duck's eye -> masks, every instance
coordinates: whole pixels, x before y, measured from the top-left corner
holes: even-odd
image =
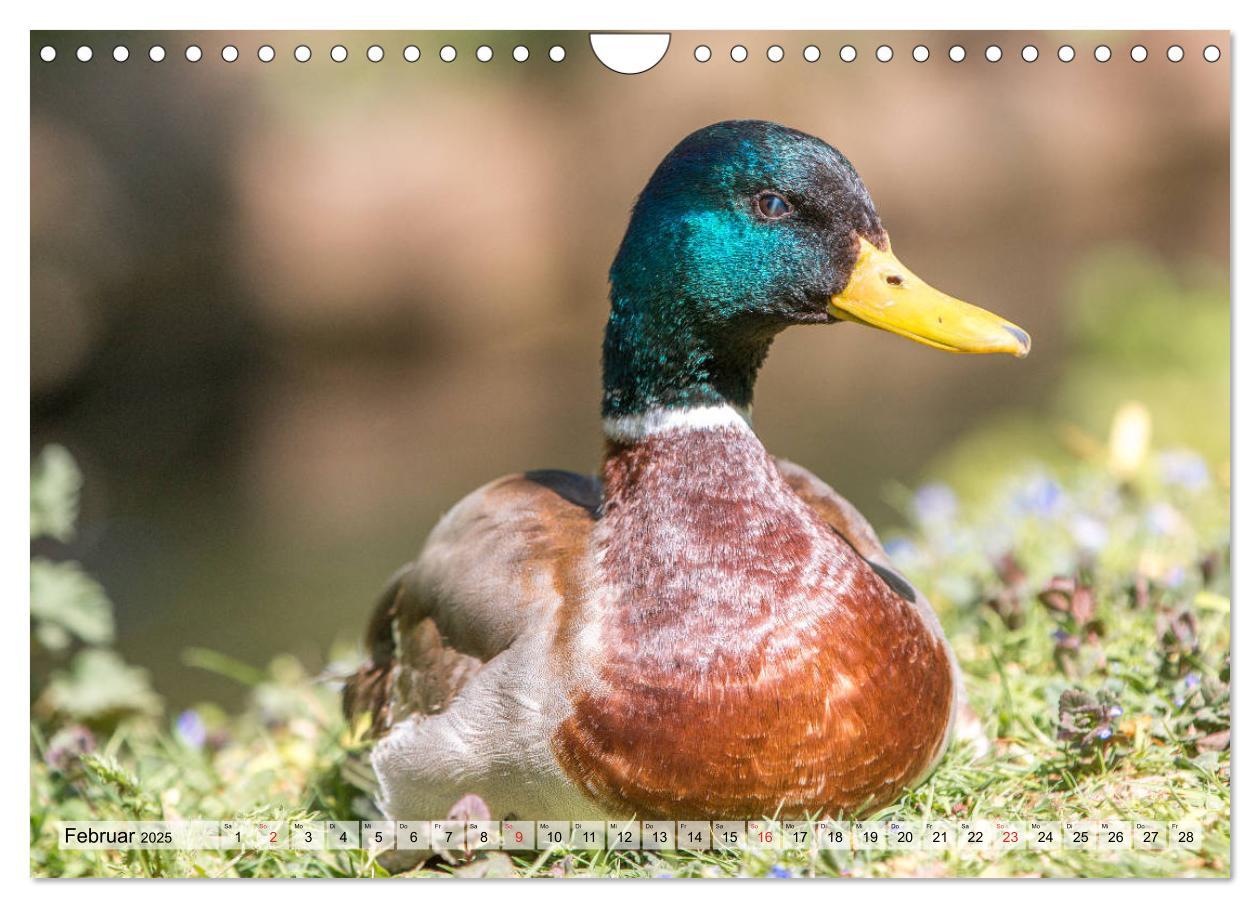
[[[792,209],[790,204],[779,194],[772,192],[763,192],[757,198],[757,211],[764,217],[771,220],[777,220],[785,217],[791,213]]]

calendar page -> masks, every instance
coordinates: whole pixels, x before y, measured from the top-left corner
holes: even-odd
[[[658,30],[638,31],[30,31],[30,876],[58,878],[1136,878],[1231,876],[1231,34],[1224,31]]]

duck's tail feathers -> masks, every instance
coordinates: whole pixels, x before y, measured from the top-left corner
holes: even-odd
[[[376,604],[365,635],[365,645],[369,659],[346,681],[343,691],[342,707],[346,720],[353,726],[365,714],[370,720],[368,735],[374,738],[383,734],[390,724],[389,710],[392,679],[397,662],[396,623],[399,617],[406,579],[414,569],[414,564],[409,563],[398,570],[391,578]]]

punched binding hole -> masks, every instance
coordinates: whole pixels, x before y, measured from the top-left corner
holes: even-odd
[[[695,60],[700,63],[705,63],[710,61],[712,55],[711,50],[707,45],[699,45],[694,50],[693,55]]]

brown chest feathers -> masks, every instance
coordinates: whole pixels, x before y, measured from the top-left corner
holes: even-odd
[[[926,626],[914,606],[893,593],[816,512],[792,492],[755,436],[743,429],[723,428],[700,432],[671,432],[608,450],[603,511],[592,539],[598,572],[587,602],[567,619],[597,624],[599,684],[574,694],[573,711],[553,737],[554,751],[567,774],[610,812],[660,818],[744,818],[771,815],[859,815],[890,802],[928,769],[948,728],[953,700],[950,661],[943,642]],[[575,628],[558,636],[571,642]]]

